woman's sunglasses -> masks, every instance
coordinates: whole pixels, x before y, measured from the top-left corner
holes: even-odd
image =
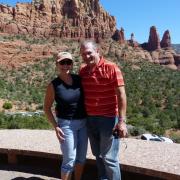
[[[62,65],[72,65],[72,60],[70,59],[64,59],[60,61],[59,64]]]

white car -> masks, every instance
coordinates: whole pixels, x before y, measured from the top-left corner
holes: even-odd
[[[170,139],[166,137],[160,136],[153,134],[142,134],[141,137],[142,140],[156,141],[163,142],[172,143],[174,142]]]

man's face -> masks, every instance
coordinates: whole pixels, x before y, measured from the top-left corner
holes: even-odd
[[[86,44],[86,46],[81,47],[81,48],[80,52],[84,62],[88,65],[90,66],[93,65],[97,64],[99,60],[99,55],[98,50],[94,48],[92,44]]]

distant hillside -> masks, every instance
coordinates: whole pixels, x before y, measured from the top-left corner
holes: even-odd
[[[173,49],[177,52],[175,53],[178,53],[179,55],[180,51],[180,44],[172,44]]]

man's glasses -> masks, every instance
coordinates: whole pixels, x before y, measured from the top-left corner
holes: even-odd
[[[70,59],[64,59],[60,61],[59,64],[62,65],[72,65],[72,60]]]

